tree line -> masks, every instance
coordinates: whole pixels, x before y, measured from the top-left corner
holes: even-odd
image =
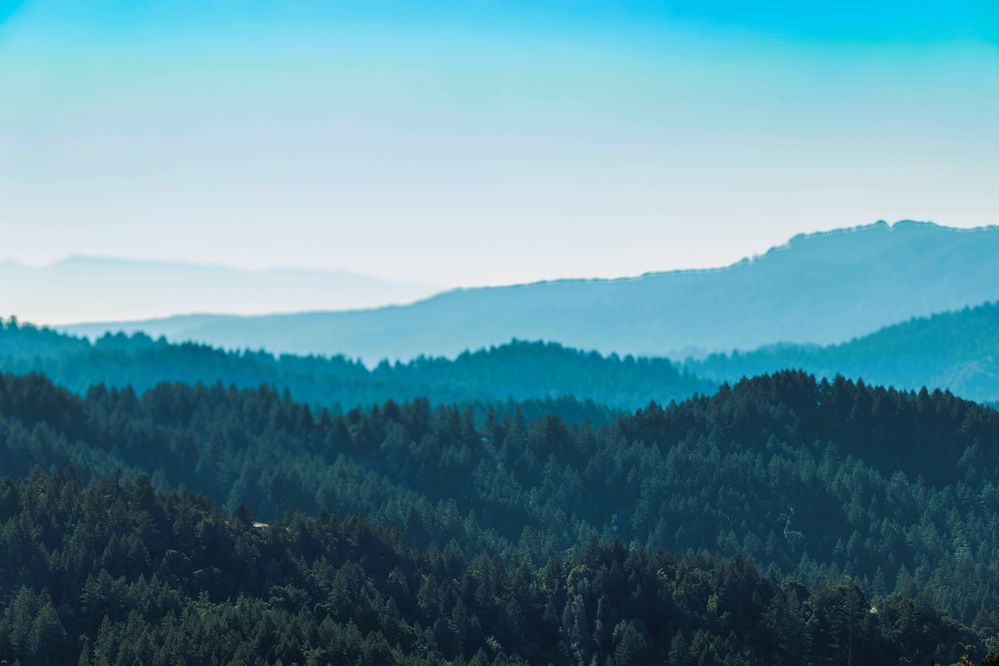
[[[93,341],[19,323],[14,319],[0,322],[0,370],[21,374],[38,371],[78,394],[97,384],[120,388],[130,387],[141,393],[163,382],[232,384],[242,388],[255,388],[263,384],[288,391],[299,401],[337,411],[394,400],[425,398],[436,404],[548,401],[548,409],[570,399],[583,405],[583,409],[600,417],[592,403],[606,410],[633,409],[654,400],[663,404],[716,390],[717,383],[697,378],[666,359],[608,356],[575,350],[553,343],[514,341],[507,344],[462,354],[453,359],[422,356],[407,362],[384,362],[370,369],[359,361],[343,357],[276,355],[263,351],[227,351],[195,343],[174,344],[142,334],[107,334]]]

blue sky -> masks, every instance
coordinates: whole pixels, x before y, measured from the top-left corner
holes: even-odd
[[[0,257],[41,264],[74,253],[221,263],[245,267],[288,266],[337,269],[445,285],[497,284],[563,276],[617,276],[680,267],[720,265],[779,243],[798,232],[905,218],[928,219],[959,227],[999,222],[999,2],[920,2],[648,2],[392,1],[340,2],[0,0]]]

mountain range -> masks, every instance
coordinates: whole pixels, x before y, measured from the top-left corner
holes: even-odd
[[[493,305],[507,318],[485,319],[476,336],[499,335],[526,312],[568,339],[607,336],[611,346],[673,340],[688,350],[737,341],[806,339],[678,359],[585,351],[550,341],[520,341],[374,365],[342,354],[281,354],[154,338],[141,331],[84,336],[0,319],[0,655],[17,664],[163,661],[272,663],[451,664],[689,664],[996,663],[999,643],[999,412],[970,401],[999,398],[999,302],[995,301],[994,228],[965,232],[906,222],[807,237],[726,269],[646,276],[629,281],[576,282],[453,292],[408,306],[358,312],[233,319],[248,337],[269,331],[249,324],[276,320],[314,326],[309,341],[336,333],[359,347],[431,339],[417,324],[436,327],[441,347],[461,344],[466,318]],[[674,313],[679,327],[654,336],[663,303],[691,305]],[[381,327],[373,345],[348,324],[361,314]],[[176,320],[218,325],[213,314]],[[568,284],[563,308],[550,299]]]
[[[556,343],[518,341],[460,354],[453,359],[422,356],[405,363],[382,362],[373,368],[345,357],[274,355],[266,352],[228,351],[193,343],[171,343],[142,334],[105,334],[94,341],[28,325],[0,322],[0,370],[8,372],[41,372],[80,394],[92,385],[131,386],[140,393],[162,382],[221,383],[250,388],[265,384],[289,390],[295,398],[317,405],[350,407],[383,401],[426,397],[436,404],[575,399],[615,410],[630,410],[655,402],[665,404],[699,394],[712,394],[720,384],[787,369],[798,369],[832,380],[836,375],[906,390],[941,389],[978,402],[999,403],[999,302],[897,323],[841,344],[825,346],[783,344],[677,362],[664,358],[606,355],[572,349]],[[593,421],[603,418],[591,409],[580,412]]]
[[[19,374],[42,373],[80,395],[95,385],[133,389],[140,394],[164,382],[174,382],[233,385],[242,388],[273,387],[311,405],[347,409],[393,400],[428,399],[435,404],[494,404],[509,401],[546,401],[542,409],[566,415],[567,409],[593,421],[607,420],[603,412],[634,409],[653,401],[663,404],[684,399],[696,393],[714,393],[716,382],[698,380],[667,359],[606,356],[570,349],[555,343],[514,341],[502,346],[463,353],[454,359],[421,357],[406,363],[382,363],[373,368],[341,356],[332,357],[273,355],[265,352],[227,351],[193,343],[170,343],[140,334],[107,334],[93,341],[27,325],[0,322],[0,370]],[[584,408],[587,401],[602,406],[597,410]]]
[[[508,416],[476,423],[462,407],[393,402],[332,417],[268,390],[164,384],[144,393],[96,388],[81,398],[39,376],[0,375],[0,468],[9,479],[0,479],[1,653],[34,657],[19,663],[73,663],[45,655],[44,648],[62,647],[74,658],[92,641],[94,655],[128,655],[114,641],[137,645],[136,654],[151,655],[159,644],[201,646],[247,645],[245,655],[258,653],[273,627],[307,627],[280,652],[291,663],[311,663],[335,619],[366,631],[387,625],[382,657],[323,656],[317,663],[386,664],[795,664],[951,664],[963,653],[978,658],[999,634],[999,517],[994,479],[999,471],[999,413],[941,393],[912,394],[789,373],[760,377],[663,409],[651,406],[604,427],[572,426],[551,415],[527,422]],[[606,659],[621,615],[635,618],[636,633],[650,646],[634,657]],[[663,557],[677,551],[708,565],[710,554],[735,558],[727,572],[707,576]],[[479,647],[499,641],[522,660],[470,659]],[[688,643],[676,639],[681,617],[687,617]],[[774,653],[775,635],[798,647]],[[747,577],[738,573],[754,563],[767,574]],[[183,606],[184,623],[196,638],[177,636]],[[362,528],[367,523],[387,531],[381,540]],[[222,663],[228,660],[191,656],[192,663]],[[602,566],[598,542],[615,561]],[[829,609],[829,594],[849,600]],[[789,600],[774,602],[776,589],[785,589]],[[409,566],[392,553],[412,553]],[[80,481],[95,482],[84,497]],[[173,637],[149,635],[158,626]]]
[[[410,302],[439,291],[436,286],[388,280],[346,272],[291,269],[246,270],[227,267],[176,262],[142,261],[86,256],[73,256],[53,264],[39,268],[12,262],[0,262],[0,313],[34,321],[91,321],[116,317],[142,318],[184,312],[233,312],[255,314],[321,309],[348,309]]]
[[[65,325],[60,329],[93,337],[107,331],[140,331],[174,340],[192,340],[227,348],[249,348],[301,354],[343,354],[373,363],[383,359],[407,359],[423,354],[448,356],[518,338],[556,341],[569,346],[600,351],[679,358],[784,343],[834,345],[908,319],[999,299],[999,226],[961,230],[924,222],[901,221],[796,236],[786,244],[723,268],[665,272],[612,280],[562,280],[503,287],[456,289],[410,304],[362,310],[254,316],[202,314],[143,320]]]

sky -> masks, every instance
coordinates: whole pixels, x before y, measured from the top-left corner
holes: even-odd
[[[438,285],[504,284],[560,277],[613,277],[667,269],[723,265],[785,241],[796,233],[909,218],[956,226],[999,224],[999,8],[995,0],[901,1],[682,0],[677,2],[363,0],[264,2],[256,0],[0,0],[0,258],[38,266],[77,254],[224,264],[244,268],[285,267],[336,270]]]

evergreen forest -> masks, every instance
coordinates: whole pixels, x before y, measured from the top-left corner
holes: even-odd
[[[298,401],[285,389],[162,382],[144,391],[98,384],[80,393],[36,373],[0,377],[0,581],[0,653],[11,663],[167,663],[180,653],[188,663],[540,663],[544,664],[919,663],[981,660],[999,643],[999,412],[941,391],[907,392],[787,371],[722,385],[715,393],[623,413],[605,412],[605,422],[569,419],[516,404],[434,404],[422,398],[338,410]]]

